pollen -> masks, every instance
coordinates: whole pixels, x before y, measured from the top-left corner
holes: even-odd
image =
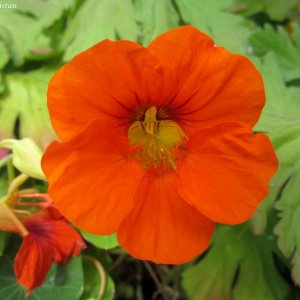
[[[165,168],[171,167],[176,170],[176,161],[179,149],[183,149],[182,145],[187,139],[186,135],[179,125],[174,120],[159,120],[157,117],[157,108],[153,105],[144,112],[144,120],[136,121],[129,127],[128,136],[131,146],[137,150],[136,156],[141,162],[145,164],[146,168],[155,168],[161,165]]]

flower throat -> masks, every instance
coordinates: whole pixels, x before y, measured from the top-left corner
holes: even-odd
[[[183,143],[187,138],[184,132],[178,124],[171,120],[157,120],[157,108],[154,105],[146,110],[143,121],[136,121],[128,128],[128,138],[131,145],[137,150],[136,157],[148,168],[156,168],[161,165],[165,169],[171,167],[176,170],[176,160],[180,151],[183,149]]]

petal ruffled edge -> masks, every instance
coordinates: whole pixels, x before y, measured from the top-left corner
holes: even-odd
[[[181,264],[191,260],[196,256],[206,250],[209,245],[214,229],[214,223],[202,215],[195,209],[184,201],[177,192],[177,181],[175,172],[159,175],[154,173],[148,174],[144,177],[135,195],[135,207],[125,218],[118,229],[117,234],[120,245],[133,256],[139,259],[152,261],[156,263],[165,264]]]
[[[268,137],[262,134],[254,134],[251,129],[243,124],[235,123],[226,123],[218,126],[200,131],[193,136],[191,138],[186,146],[186,157],[180,161],[178,168],[179,192],[182,197],[191,205],[208,218],[216,222],[227,224],[239,224],[249,219],[256,209],[260,202],[264,199],[268,192],[268,182],[277,170],[278,162],[272,145]]]

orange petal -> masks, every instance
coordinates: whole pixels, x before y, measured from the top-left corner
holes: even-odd
[[[125,216],[133,207],[133,197],[139,182],[143,175],[143,171],[139,163],[132,161],[130,157],[127,143],[127,139],[120,134],[120,130],[113,122],[106,120],[92,121],[87,128],[69,141],[63,143],[55,142],[50,145],[43,156],[42,163],[43,170],[49,182],[49,193],[57,207],[64,216],[81,229],[97,234],[109,234],[116,231],[120,223]]]
[[[53,260],[58,263],[66,263],[70,257],[79,255],[82,249],[87,248],[83,240],[77,231],[72,228],[67,222],[61,219],[61,220],[45,218],[43,220],[49,229],[49,241],[48,241],[51,245],[53,249]]]
[[[15,258],[14,266],[16,277],[19,283],[28,289],[27,295],[35,288],[39,286],[43,283],[46,276],[51,266],[52,258],[51,253],[51,249],[47,248],[47,244],[40,243],[36,236],[30,234],[25,237],[19,250]]]
[[[50,82],[48,92],[48,106],[53,127],[60,138],[66,140],[75,134],[84,127],[92,120],[100,118],[111,118],[116,120],[121,124],[127,124],[134,114],[139,106],[145,106],[150,102],[154,104],[169,100],[175,93],[174,85],[176,81],[174,73],[163,65],[145,48],[133,42],[125,41],[114,41],[105,40],[80,54],[60,69]]]
[[[179,195],[177,191],[176,175],[174,172],[161,175],[153,174],[149,174],[144,177],[139,187],[135,196],[135,207],[128,215],[121,224],[118,231],[118,239],[121,245],[133,256],[140,259],[152,261],[156,263],[171,264],[178,264],[187,262],[202,252],[208,247],[214,228],[214,223],[210,221],[185,202]]]
[[[227,123],[209,129],[205,129],[192,136],[187,145],[186,156],[178,165],[179,191],[182,197],[189,203],[194,206],[207,217],[214,221],[227,224],[238,224],[248,219],[254,212],[259,203],[264,199],[268,191],[268,181],[275,172],[278,164],[272,145],[268,138],[262,134],[253,134],[251,130],[243,125],[235,123]]]
[[[50,268],[52,261],[59,263],[66,263],[70,256],[75,256],[79,254],[82,249],[86,247],[84,242],[81,237],[66,221],[54,219],[47,215],[37,215],[26,220],[24,223],[29,233],[24,239],[22,244],[15,259],[14,266],[17,279],[22,285],[28,289],[27,295],[35,288],[42,284]]]
[[[200,128],[205,128],[226,122],[243,122],[251,126],[255,124],[259,117],[265,101],[264,89],[262,77],[251,62],[247,58],[240,55],[232,54],[222,47],[215,47],[213,41],[206,35],[191,26],[185,26],[169,31],[155,39],[149,46],[149,50],[164,63],[174,68],[179,77],[179,89],[170,106],[170,111],[173,111],[173,118],[177,118],[182,124],[183,128],[188,134]]]

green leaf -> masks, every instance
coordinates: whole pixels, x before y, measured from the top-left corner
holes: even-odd
[[[279,66],[273,53],[268,53],[264,58],[263,63],[258,66],[263,75],[266,92],[266,103],[259,121],[255,127],[255,131],[265,132],[270,136],[276,151],[280,164],[279,169],[271,181],[267,198],[260,205],[251,221],[252,228],[255,234],[262,234],[267,225],[268,218],[274,211],[273,207],[281,189],[293,172],[299,163],[300,152],[298,150],[300,145],[297,141],[297,135],[299,134],[300,118],[300,87],[287,87],[284,82]]]
[[[250,49],[248,48],[247,37],[250,36],[250,31],[243,18],[241,16],[235,15],[229,12],[229,8],[233,5],[233,0],[220,0],[216,1],[198,0],[175,0],[180,11],[182,17],[185,22],[193,25],[213,38],[218,46],[224,46],[233,52],[248,54]]]
[[[0,40],[0,70],[3,69],[4,66],[8,63],[9,59],[9,55],[7,47],[3,42],[3,41]]]
[[[79,299],[82,293],[83,287],[83,274],[81,262],[81,257],[77,257],[70,260],[68,264],[64,265],[59,265],[53,264],[42,286],[34,290],[27,299],[30,300],[54,300]],[[11,300],[24,300],[26,290],[16,281],[13,268],[13,259],[15,251],[13,251],[13,254],[4,254],[0,261],[0,278],[1,282],[0,291],[0,299]]]
[[[73,6],[75,1],[71,0],[50,1],[38,0],[31,1],[25,0],[13,0],[17,5],[17,11],[29,14],[33,16],[41,22],[43,28],[49,27],[55,21],[60,18],[64,11],[68,9]]]
[[[63,60],[67,61],[77,54],[99,42],[107,38],[112,39],[121,38],[131,40],[137,40],[139,33],[139,29],[135,19],[134,7],[131,0],[85,0],[76,15],[70,21],[64,34],[61,46],[62,49],[67,48]]]
[[[2,138],[13,137],[15,129],[15,124],[18,117],[20,119],[19,138],[25,137],[29,137],[36,141],[43,148],[55,137],[50,122],[46,102],[46,94],[48,82],[53,74],[52,70],[41,69],[35,71],[24,73],[12,73],[6,76],[6,80],[8,88],[8,92],[0,99],[0,134]]]
[[[271,139],[273,144],[276,151],[276,154],[280,163],[279,168],[275,175],[272,179],[269,193],[268,197],[268,201],[271,201],[273,204],[282,194],[283,188],[287,188],[290,184],[290,180],[294,175],[300,171],[300,121],[298,124],[292,125],[275,132],[271,135]]]
[[[264,233],[268,225],[268,220],[272,211],[273,211],[273,203],[275,199],[273,197],[269,197],[267,196],[260,204],[252,217],[249,221],[252,230],[255,235],[260,235]],[[270,191],[273,186],[274,183],[271,181],[269,185],[270,185],[269,190]]]
[[[287,18],[288,18],[292,11],[294,9],[299,5],[299,1],[297,0],[263,0],[263,5],[267,14],[269,15],[271,19],[278,21],[282,21]]]
[[[291,258],[292,270],[292,277],[296,284],[300,285],[300,236],[299,232],[300,222],[300,173],[299,171],[294,174],[290,177],[288,184],[283,191],[282,195],[280,199],[276,204],[276,208],[280,211],[280,220],[274,230],[275,234],[279,235],[278,236],[278,246],[279,248],[287,258]]]
[[[16,66],[19,66],[23,64],[26,57],[34,47],[37,38],[42,31],[42,24],[37,20],[29,16],[22,14],[18,13],[17,9],[0,9],[0,40],[3,40],[6,45],[7,45],[13,61]]]
[[[252,34],[249,40],[256,54],[262,56],[269,52],[274,53],[276,60],[277,60],[286,80],[292,80],[300,78],[300,34],[300,26],[295,23],[292,26],[292,33],[290,37],[283,27],[279,26],[277,28],[277,32],[271,25],[267,24],[263,29],[258,29],[256,32]]]
[[[86,232],[82,230],[81,229],[81,233],[84,238],[85,239],[92,244],[97,247],[100,248],[107,250],[117,247],[119,245],[117,239],[116,234],[106,235],[108,236],[101,235],[97,235]]]
[[[82,268],[81,257],[72,258],[66,265],[59,265],[53,264],[51,269],[48,274],[44,283],[41,287],[34,290],[32,294],[27,300],[35,300],[39,299],[44,300],[54,300],[79,299],[82,293],[83,287],[83,272]]]
[[[282,75],[274,54],[269,53],[264,58],[263,65],[257,65],[262,74],[264,81],[266,93],[266,103],[259,121],[254,130],[267,133],[271,133],[291,125],[298,123],[300,115],[300,87],[286,87],[282,77]]]
[[[239,226],[219,226],[214,235],[214,239],[212,247],[200,262],[184,271],[183,276],[183,286],[190,300],[205,300],[210,299],[221,300],[230,299],[247,300],[251,299],[260,300],[284,300],[288,292],[288,287],[285,281],[279,274],[274,264],[272,254],[273,248],[271,243],[267,240],[265,236],[255,237],[248,228],[246,224]]]
[[[179,24],[179,17],[173,5],[171,0],[167,0],[163,1],[159,0],[147,0],[149,1],[138,0],[136,1],[137,19],[141,25],[142,31],[142,44],[148,45],[154,38],[168,30],[177,27]]]
[[[83,293],[80,299],[83,300],[94,300],[98,299],[105,300],[110,300],[114,299],[115,289],[114,283],[102,267],[100,262],[94,258],[86,257],[90,259],[84,259],[83,269],[84,273],[84,280],[85,284]]]
[[[272,133],[271,138],[276,151],[277,156],[280,162],[279,168],[272,180],[269,194],[267,200],[274,205],[280,212],[279,217],[279,221],[274,230],[275,234],[278,235],[278,247],[287,258],[291,259],[292,269],[292,277],[297,284],[300,284],[300,237],[298,229],[300,222],[300,200],[299,196],[300,184],[300,120],[299,122],[281,129]]]
[[[278,182],[278,186],[282,188],[278,194],[279,199],[276,203],[276,208],[280,211],[279,215],[280,219],[274,230],[275,234],[278,235],[278,247],[289,260],[291,257],[292,269],[292,274],[294,281],[298,284],[300,284],[300,237],[298,228],[300,224],[300,171],[300,121],[297,125],[291,126],[284,129],[276,134],[273,139],[275,147],[277,148],[277,154],[281,163],[279,171],[275,177]]]
[[[237,12],[241,13],[246,16],[250,16],[256,14],[264,12],[273,20],[282,21],[290,16],[292,12],[296,7],[298,3],[298,0],[236,0],[234,7]]]
[[[251,16],[260,12],[263,10],[263,4],[261,0],[235,0],[234,3],[235,4],[231,7],[231,11],[241,14],[244,16]]]

